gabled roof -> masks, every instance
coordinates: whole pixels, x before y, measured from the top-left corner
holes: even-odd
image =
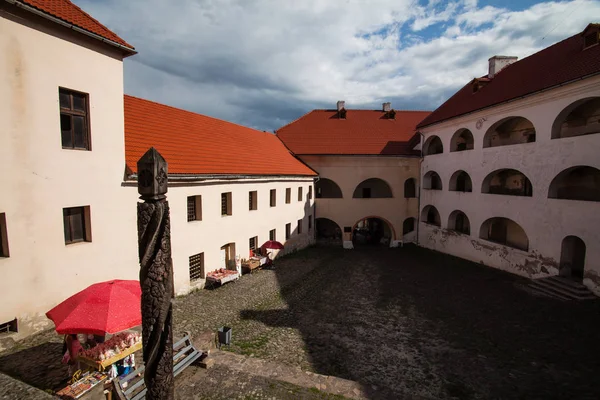
[[[472,84],[467,84],[417,125],[419,128],[525,96],[553,87],[600,73],[600,44],[583,50],[583,34],[577,34],[523,59],[507,66],[498,73],[478,91],[473,92]],[[597,27],[597,24],[590,24],[586,29]]]
[[[134,51],[134,47],[122,39],[80,8],[68,0],[17,0],[13,2],[18,5],[23,4],[30,6],[42,12],[47,15],[57,18],[69,24],[74,25],[86,31],[128,48]]]
[[[278,130],[277,135],[294,154],[301,155],[313,154],[318,155],[414,155],[419,154],[413,150],[414,144],[410,141],[415,134],[416,124],[429,114],[429,111],[396,111],[394,119],[387,118],[385,112],[378,110],[357,110],[347,109],[345,119],[339,119],[337,110],[314,110]]]
[[[129,172],[135,173],[137,169],[137,160],[151,147],[155,147],[169,163],[169,174],[208,175],[246,175],[295,176],[316,176],[315,172],[291,154],[276,136],[270,133],[259,131],[232,123],[131,96],[124,95],[125,143],[126,166]]]

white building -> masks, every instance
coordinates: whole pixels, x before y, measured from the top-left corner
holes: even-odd
[[[250,246],[259,246],[271,237],[285,243],[288,252],[313,242],[313,171],[293,156],[274,135],[123,95],[123,59],[136,53],[134,48],[68,1],[0,0],[0,105],[0,187],[4,188],[0,201],[0,269],[4,272],[0,281],[0,350],[16,340],[51,325],[44,313],[71,295],[93,283],[113,279],[137,279],[139,275],[136,214],[137,190],[135,180],[136,160],[152,145],[168,160],[171,182],[168,195],[171,209],[172,245],[176,291],[179,295],[203,284],[206,272],[226,266],[222,256],[248,258]]]
[[[559,274],[579,281],[600,294],[600,156],[600,64],[599,25],[590,24],[584,31],[519,61],[514,57],[492,57],[489,61],[489,74],[470,82],[419,124],[423,139],[421,207],[419,241],[422,246],[532,278]]]

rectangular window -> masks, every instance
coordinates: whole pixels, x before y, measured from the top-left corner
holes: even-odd
[[[276,205],[276,189],[271,189],[270,192],[270,205],[271,207],[275,207]]]
[[[196,221],[202,221],[202,210],[201,195],[195,196],[187,196],[187,222]]]
[[[308,188],[308,198],[309,200],[312,199],[312,186],[311,184]]]
[[[298,222],[297,233],[300,234],[302,233],[302,224],[303,220],[301,219],[299,219]]]
[[[86,241],[87,242],[91,242],[90,206],[81,207],[63,208],[64,232],[65,240],[65,244],[69,244]]]
[[[8,238],[7,231],[6,218],[5,213],[0,213],[0,257],[9,257],[9,253]]]
[[[249,194],[249,210],[257,210],[257,191],[250,191]]]
[[[62,149],[72,149],[91,150],[89,130],[89,121],[88,94],[77,92],[70,90],[59,88],[60,118]]]
[[[5,333],[14,332],[18,332],[18,328],[17,319],[14,319],[14,320],[0,324],[0,334]]]
[[[255,237],[251,237],[249,240],[249,247],[251,251],[252,251],[256,250],[257,246],[258,238],[256,235]]]
[[[190,282],[193,282],[205,278],[204,257],[204,252],[189,256],[189,272]]]
[[[269,240],[274,241],[278,240],[276,238],[276,229],[273,229],[269,231]]]
[[[312,217],[313,216],[309,215],[308,220],[308,230],[310,231],[312,228]]]
[[[302,201],[303,199],[302,200],[303,195],[302,197],[303,190],[302,189],[304,188],[300,187],[298,189],[298,201]]]
[[[286,240],[288,240],[290,238],[291,234],[291,223],[287,223],[285,229],[286,229],[285,236]]]
[[[226,193],[222,193],[221,198],[221,212],[222,216],[228,215],[232,215],[232,195],[231,191]]]
[[[362,197],[365,198],[371,198],[371,188],[362,188]]]
[[[291,202],[291,188],[286,188],[286,197],[285,202],[286,204],[290,204]]]

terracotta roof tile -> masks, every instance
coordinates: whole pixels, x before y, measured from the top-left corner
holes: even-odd
[[[419,128],[514,99],[591,75],[600,73],[600,44],[583,50],[583,39],[582,34],[577,34],[510,65],[499,72],[477,92],[473,93],[471,83],[467,84],[426,118],[418,124]],[[591,23],[588,28],[597,29],[597,25]]]
[[[388,119],[383,111],[377,110],[356,110],[348,109],[345,119],[339,119],[336,110],[313,110],[295,121],[279,129],[277,135],[293,153],[299,154],[387,155],[412,155],[419,154],[411,149],[415,147],[409,142],[415,133],[416,124],[429,114],[429,111],[396,111],[395,119]]]
[[[315,172],[292,155],[275,135],[195,113],[130,96],[124,95],[124,103],[126,167],[136,173],[138,159],[151,147],[155,147],[169,163],[169,173],[182,174],[289,175],[316,176]]]
[[[90,32],[134,50],[134,47],[126,42],[95,19],[80,8],[68,0],[16,0],[19,2],[34,7],[43,12],[57,18]]]

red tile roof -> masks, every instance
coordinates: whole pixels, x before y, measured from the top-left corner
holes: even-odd
[[[388,119],[383,111],[377,110],[356,110],[348,109],[345,119],[339,119],[336,110],[313,110],[295,121],[279,129],[277,135],[293,153],[298,154],[383,155],[415,155],[419,153],[412,150],[415,144],[411,140],[415,134],[416,124],[429,114],[429,111],[396,111],[395,119]]]
[[[577,34],[510,65],[503,69],[479,90],[473,94],[471,82],[467,84],[426,118],[418,124],[419,128],[498,104],[591,75],[600,73],[600,44],[583,50],[583,38],[581,34]],[[591,23],[586,29],[596,27]]]
[[[291,154],[275,135],[206,116],[131,96],[125,95],[124,102],[126,167],[132,172],[136,172],[138,159],[151,147],[155,147],[169,163],[169,174],[217,175],[222,174],[249,175],[279,175],[316,176],[315,172]]]
[[[18,0],[16,1],[35,8],[45,13],[85,30],[134,50],[134,47],[126,42],[99,22],[80,8],[68,0]]]

